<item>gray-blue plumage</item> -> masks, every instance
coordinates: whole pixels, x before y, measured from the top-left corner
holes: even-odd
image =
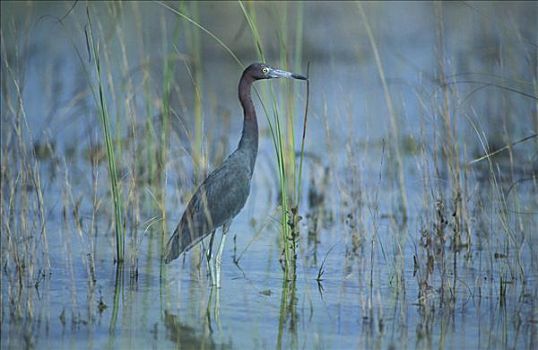
[[[237,149],[215,170],[208,176],[196,191],[189,202],[181,219],[167,245],[163,260],[168,263],[176,258],[182,253],[188,250],[221,226],[227,227],[244,206],[250,191],[250,184],[257,154],[258,144],[258,128],[255,109],[251,97],[251,84],[257,80],[284,77],[305,80],[305,77],[288,72],[275,69],[265,64],[255,62],[245,69],[240,80],[238,89],[239,97],[244,113],[243,132]]]
[[[200,186],[191,199],[180,222],[168,244],[165,260],[167,264],[189,249],[216,229],[235,217],[243,207],[248,197],[250,190],[251,169],[242,158],[242,151],[238,149],[224,161],[221,167],[212,172]]]

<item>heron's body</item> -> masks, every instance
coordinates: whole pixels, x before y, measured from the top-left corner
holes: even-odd
[[[255,80],[283,77],[306,80],[305,77],[287,72],[274,69],[264,64],[257,63],[249,66],[243,73],[238,86],[239,97],[244,113],[243,132],[237,149],[229,156],[225,160],[220,167],[213,171],[198,188],[189,202],[179,223],[168,243],[164,257],[167,264],[189,249],[218,228],[223,226],[223,236],[217,259],[219,265],[225,236],[228,228],[233,218],[238,214],[245,204],[250,192],[250,184],[258,150],[258,127],[255,108],[251,98],[251,85]],[[217,269],[217,285],[219,285],[219,269]]]
[[[165,258],[166,263],[170,262],[186,251],[215,230],[225,224],[238,214],[243,207],[249,195],[252,172],[250,165],[243,163],[241,154],[244,150],[238,149],[224,161],[221,167],[212,172],[199,187],[191,199],[170,241]]]

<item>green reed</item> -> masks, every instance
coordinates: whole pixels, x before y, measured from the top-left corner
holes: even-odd
[[[287,88],[283,90],[282,96],[285,103],[284,107],[278,105],[279,98],[270,87],[271,102],[273,106],[273,118],[269,117],[269,113],[262,102],[276,154],[279,185],[279,191],[281,198],[281,239],[284,255],[284,272],[286,280],[294,280],[296,275],[296,248],[298,231],[298,211],[299,193],[296,189],[301,180],[296,174],[295,136],[293,118],[295,104],[293,84],[289,82],[283,82]],[[261,37],[255,11],[254,4],[249,3],[248,10],[240,0],[239,4],[251,31],[259,60],[266,61]],[[280,56],[280,66],[284,68],[289,67],[287,54],[290,43],[288,39],[288,30],[287,3],[279,13],[281,20],[278,26],[277,33],[279,38]],[[296,40],[300,40],[302,36],[302,6],[299,11],[300,15],[297,21]],[[288,115],[287,123],[282,123],[280,116],[283,110]],[[301,57],[295,57],[296,64],[301,61]],[[302,49],[296,49],[296,55],[302,53]],[[299,43],[294,43],[299,47]]]
[[[203,104],[201,91],[203,91],[203,63],[201,45],[201,40],[200,31],[187,24],[184,29],[185,38],[192,56],[192,62],[191,75],[194,88],[194,124],[193,153],[192,155],[194,160],[195,178],[197,182],[205,176],[206,162],[203,149]],[[196,1],[188,4],[189,8],[185,2],[180,5],[180,9],[185,13],[190,13],[192,18],[197,22],[199,15],[199,5]]]
[[[92,91],[98,105],[105,139],[106,148],[110,182],[113,200],[116,247],[116,260],[118,264],[123,263],[124,259],[125,235],[123,223],[123,203],[118,182],[118,174],[116,166],[116,162],[112,132],[110,124],[110,118],[105,99],[104,86],[102,79],[102,68],[100,58],[99,43],[94,41],[94,35],[91,18],[89,11],[87,9],[87,15],[89,26],[87,33],[88,47],[93,55],[94,66],[97,79],[97,94],[92,88]]]
[[[163,248],[166,240],[166,234],[168,230],[166,216],[166,191],[165,178],[171,132],[170,125],[172,114],[170,101],[173,88],[173,84],[175,67],[175,61],[170,55],[163,55],[162,70],[162,109],[160,114],[161,122],[161,128],[158,143],[159,145],[157,155],[158,163],[157,167],[158,171],[153,182],[157,187],[157,200],[161,213],[161,248]],[[162,41],[163,53],[168,52],[169,41],[175,42],[179,39],[180,27],[177,25],[171,41],[168,35],[167,24],[163,16],[161,19]],[[152,118],[149,114],[147,118]]]

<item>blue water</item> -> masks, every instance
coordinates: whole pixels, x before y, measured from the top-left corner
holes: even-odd
[[[54,156],[37,160],[44,197],[48,254],[39,235],[34,195],[30,192],[29,230],[24,231],[18,223],[11,229],[21,252],[27,242],[37,242],[21,289],[17,283],[13,251],[8,250],[7,209],[2,212],[2,348],[256,348],[535,348],[537,330],[537,256],[533,248],[537,238],[536,138],[513,147],[511,161],[507,154],[468,168],[465,164],[484,153],[484,140],[498,147],[537,132],[535,99],[504,88],[534,95],[536,78],[534,46],[538,41],[535,3],[443,3],[444,61],[450,88],[450,113],[460,151],[456,158],[462,169],[471,245],[452,249],[450,239],[454,228],[452,180],[438,149],[443,145],[443,89],[439,86],[435,6],[429,3],[363,3],[377,46],[397,120],[399,144],[395,142],[380,73],[356,3],[304,3],[304,43],[300,74],[310,60],[310,101],[305,150],[314,157],[305,158],[296,281],[284,283],[280,260],[276,164],[268,121],[273,122],[272,93],[281,105],[287,101],[280,93],[292,83],[295,98],[294,115],[280,115],[282,123],[293,117],[296,149],[300,148],[306,88],[301,82],[257,82],[268,116],[256,97],[261,139],[250,199],[232,224],[224,253],[222,289],[210,289],[201,249],[194,249],[168,266],[160,263],[162,245],[179,219],[195,184],[196,167],[213,169],[237,145],[242,123],[236,88],[242,68],[213,40],[202,32],[199,88],[202,95],[204,163],[195,167],[191,156],[194,131],[194,95],[191,62],[182,62],[194,52],[186,39],[173,41],[175,30],[181,39],[190,27],[157,3],[89,4],[102,44],[108,107],[115,130],[128,141],[121,157],[120,179],[124,193],[138,197],[139,209],[128,207],[127,257],[123,272],[116,273],[111,201],[105,160],[94,169],[86,158],[88,146],[103,143],[100,123],[88,81],[96,79],[85,44],[86,4],[78,3],[60,26],[54,18],[66,14],[73,3],[2,3],[2,50],[21,82],[25,121],[23,138],[28,145],[54,143]],[[157,133],[162,102],[162,55],[176,56],[171,104],[173,109],[171,142],[164,185],[167,229],[165,235],[154,186],[142,182],[133,187],[132,146],[145,158],[148,114]],[[257,60],[250,32],[238,3],[200,3],[199,22],[230,46],[245,63]],[[291,34],[298,4],[254,3],[268,62],[279,62],[278,25],[286,5]],[[7,143],[15,118],[8,104],[16,102],[12,77],[2,57],[2,152],[11,156],[19,149]],[[395,143],[402,155],[408,221],[402,219],[394,150]],[[446,206],[445,244],[435,242],[437,199]],[[309,205],[308,194],[314,190],[325,197],[319,206]],[[8,208],[9,191],[3,189],[3,208]],[[15,166],[7,179],[16,180]],[[94,180],[97,185],[94,217]],[[435,241],[426,244],[425,232]],[[73,212],[78,207],[79,227]]]

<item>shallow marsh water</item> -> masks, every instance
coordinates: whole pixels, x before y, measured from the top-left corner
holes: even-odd
[[[96,83],[86,45],[86,4],[60,3],[2,3],[2,348],[312,348],[536,348],[538,324],[537,183],[538,146],[535,136],[489,159],[468,165],[475,158],[538,132],[537,79],[538,8],[534,3],[363,3],[364,19],[357,3],[253,3],[246,7],[255,13],[267,62],[302,73],[310,60],[310,112],[306,139],[297,252],[297,280],[285,282],[282,276],[276,162],[267,119],[272,120],[273,101],[290,107],[279,110],[283,121],[293,117],[296,145],[299,149],[306,90],[303,83],[278,81],[256,83],[269,117],[257,100],[261,143],[249,200],[232,225],[224,254],[222,288],[210,289],[203,255],[197,247],[170,265],[161,265],[162,246],[177,222],[195,185],[237,145],[242,123],[236,88],[242,69],[216,41],[158,3],[89,4],[104,63],[107,97],[115,132],[121,185],[126,204],[126,261],[120,271],[115,263],[114,218],[100,120],[89,86]],[[168,4],[193,18],[227,44],[244,63],[258,60],[252,35],[239,3]],[[166,75],[163,61],[169,55],[172,68],[169,147],[160,184],[147,180],[158,171],[151,158],[159,155]],[[300,63],[294,68],[296,24],[301,13],[304,33]],[[388,90],[387,97],[373,45],[378,52]],[[196,144],[196,130],[202,130],[202,143]],[[372,46],[365,21],[375,40]]]

